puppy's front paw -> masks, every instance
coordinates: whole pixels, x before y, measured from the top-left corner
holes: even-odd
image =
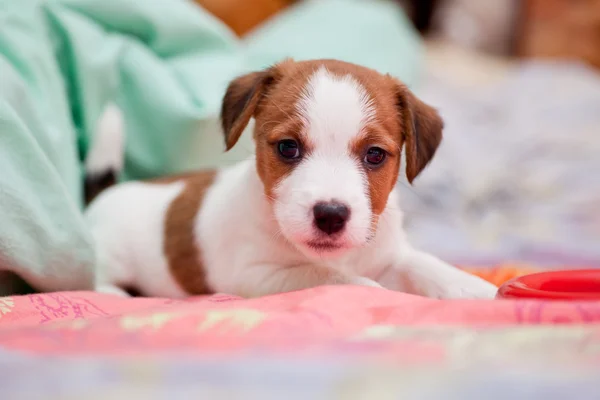
[[[95,291],[100,293],[114,295],[122,297],[131,297],[129,293],[126,291],[116,286],[110,285],[100,285],[95,288]]]
[[[368,278],[358,276],[356,277],[352,277],[348,283],[348,284],[352,285],[361,286],[367,286],[371,287],[384,288],[378,283]]]
[[[440,295],[435,297],[450,299],[493,299],[496,295],[498,288],[494,285],[478,277],[469,275],[466,275],[454,282],[448,282],[448,287],[444,289]]]

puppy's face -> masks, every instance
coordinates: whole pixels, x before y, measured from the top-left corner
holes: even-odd
[[[339,255],[350,249],[364,245],[374,235],[378,220],[397,181],[402,146],[406,146],[408,180],[412,181],[431,159],[441,139],[442,122],[436,111],[418,100],[399,81],[369,69],[333,60],[319,60],[302,62],[286,61],[267,70],[246,75],[231,82],[223,103],[222,120],[228,149],[233,146],[252,117],[256,119],[255,132],[257,170],[264,185],[265,194],[273,205],[275,217],[284,236],[307,255],[322,257]]]

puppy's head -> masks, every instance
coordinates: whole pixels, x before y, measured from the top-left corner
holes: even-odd
[[[441,140],[443,123],[436,111],[416,98],[403,84],[391,77],[360,66],[332,60],[296,62],[287,60],[266,70],[239,77],[231,83],[224,98],[221,115],[227,150],[234,146],[250,119],[254,116],[257,171],[264,185],[265,194],[273,204],[275,217],[284,236],[307,255],[321,257],[338,255],[349,249],[364,245],[374,234],[378,220],[396,183],[399,171],[401,150],[404,145],[407,159],[406,173],[410,183],[423,170],[433,156]]]

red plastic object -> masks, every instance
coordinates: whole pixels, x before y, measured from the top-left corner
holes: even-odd
[[[501,286],[497,294],[496,298],[513,299],[530,299],[553,300],[571,301],[582,300],[600,300],[600,269],[598,270],[574,270],[556,271],[536,273],[515,278],[507,282]]]

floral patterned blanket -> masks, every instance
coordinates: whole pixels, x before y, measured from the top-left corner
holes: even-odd
[[[600,364],[600,303],[513,301],[440,301],[372,288],[354,287],[323,287],[250,300],[224,295],[194,298],[183,301],[142,298],[126,299],[88,292],[52,293],[0,298],[0,398],[190,398],[191,394],[205,398],[299,398],[345,399],[428,398],[475,399],[503,394],[513,398],[539,399],[550,393],[578,393],[578,400],[595,393]]]

